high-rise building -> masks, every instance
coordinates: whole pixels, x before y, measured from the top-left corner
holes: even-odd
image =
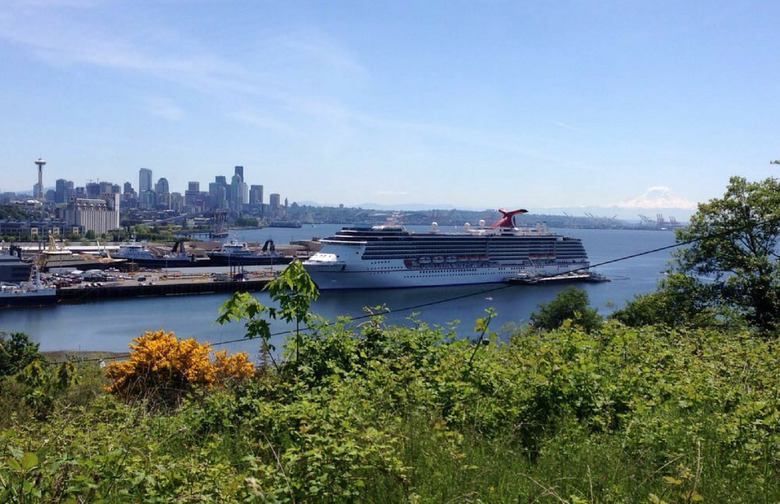
[[[184,205],[184,199],[180,192],[172,192],[171,195],[171,204],[170,208],[177,212],[181,212]]]
[[[55,185],[55,203],[65,203],[69,201],[73,196],[74,190],[74,182],[63,179],[57,179]]]
[[[227,197],[228,193],[228,186],[224,186],[216,183],[209,183],[209,195],[210,207],[216,209],[226,209],[228,206],[228,201]]]
[[[215,181],[209,184],[209,198],[211,207],[217,209],[225,209],[228,205],[228,201],[227,197],[229,192],[228,190],[229,186],[227,185],[225,176],[216,176]]]
[[[114,184],[110,182],[99,182],[99,197],[107,197],[114,194]]]
[[[171,199],[169,189],[169,184],[166,178],[160,178],[155,185],[156,201],[156,208],[161,209],[170,209],[171,203]]]
[[[169,188],[169,184],[166,178],[160,178],[155,185],[155,191],[159,194],[165,193],[169,193],[170,192]]]
[[[243,182],[245,180],[244,177],[244,167],[242,166],[235,166],[234,170],[234,174],[239,176]]]
[[[263,185],[251,185],[249,193],[249,203],[254,206],[258,206],[263,204]]]
[[[188,181],[188,188],[185,192],[184,198],[184,202],[185,206],[192,207],[201,206],[199,205],[203,204],[198,201],[202,199],[199,187],[199,182],[195,181]]]
[[[232,178],[231,183],[229,200],[230,198],[230,207],[234,210],[240,211],[245,203],[247,202],[248,194],[247,186],[243,181],[239,174],[235,174]]]
[[[88,182],[86,185],[86,193],[88,199],[96,199],[100,197],[101,193],[101,188],[100,183],[92,182]]]
[[[269,202],[271,217],[278,217],[280,213],[280,208],[281,198],[278,193],[273,193],[269,195]]]
[[[152,190],[152,170],[147,168],[141,168],[139,171],[139,194],[144,192]]]

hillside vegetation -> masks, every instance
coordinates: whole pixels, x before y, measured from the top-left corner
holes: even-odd
[[[244,321],[248,336],[257,338],[261,364],[255,369],[244,354],[212,353],[210,346],[160,331],[135,338],[129,359],[101,369],[96,362],[72,360],[57,364],[45,363],[24,334],[2,335],[0,343],[0,502],[266,502],[531,503],[720,502],[771,503],[780,502],[780,357],[778,350],[776,313],[768,309],[778,278],[760,281],[742,270],[702,284],[694,274],[706,248],[705,235],[654,293],[637,299],[605,321],[589,307],[583,291],[567,290],[532,316],[532,323],[501,339],[490,327],[492,310],[475,322],[473,340],[457,338],[451,327],[431,327],[413,318],[404,327],[387,326],[380,314],[358,324],[348,319],[322,321],[307,310],[317,291],[299,264],[295,262],[268,286],[275,304],[268,308],[246,293],[235,295],[221,307],[219,322]],[[269,346],[269,318],[295,320],[297,328],[279,354]],[[773,276],[773,260],[751,260]]]
[[[50,368],[51,378],[35,381],[25,372],[20,382],[7,377],[2,385],[3,418],[0,439],[1,502],[457,502],[776,502],[780,497],[780,431],[778,355],[773,341],[708,329],[631,328],[610,322],[594,333],[568,324],[551,332],[522,331],[503,343],[490,338],[479,346],[418,322],[409,327],[385,327],[378,318],[357,334],[344,322],[317,326],[315,334],[302,340],[297,363],[291,357],[242,381],[222,386],[194,386],[177,408],[140,395],[129,402],[99,390],[100,379],[94,362],[71,363],[71,381],[58,382],[66,373]]]

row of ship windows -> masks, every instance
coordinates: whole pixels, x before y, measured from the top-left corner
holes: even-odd
[[[520,254],[512,252],[507,252],[495,251],[488,254],[483,253],[479,254],[458,254],[438,252],[421,253],[412,255],[406,254],[363,254],[362,259],[368,261],[376,261],[389,260],[431,258],[437,257],[448,258],[457,258],[461,260],[468,258],[471,260],[496,259],[516,259],[529,258],[533,259],[550,258],[586,258],[587,254],[583,252],[582,253],[565,251],[566,252],[560,252]]]
[[[408,249],[428,246],[447,247],[470,247],[503,246],[514,247],[521,246],[540,246],[551,247],[582,246],[581,242],[577,241],[530,240],[516,241],[495,240],[487,241],[480,240],[468,241],[467,240],[443,242],[439,240],[424,241],[406,242],[401,241],[383,242],[369,242],[365,245],[369,248],[394,247]]]
[[[412,278],[430,276],[446,275],[456,273],[460,274],[465,273],[483,275],[494,275],[496,271],[482,271],[478,268],[431,268],[427,269],[415,270],[413,275],[405,275],[405,278]],[[505,272],[509,273],[515,271],[516,268],[500,267],[502,268],[497,268],[499,272]],[[389,271],[379,270],[369,270],[365,272],[371,274],[381,274],[386,273]]]
[[[449,247],[431,244],[431,246],[405,247],[390,247],[366,247],[366,253],[399,252],[409,253],[411,249],[416,253],[424,253],[432,251],[443,251],[440,253],[484,253],[485,251],[502,250],[523,252],[522,251],[534,252],[571,251],[584,251],[583,246],[559,246],[557,247],[545,245],[534,246],[522,245],[493,246],[453,247]]]

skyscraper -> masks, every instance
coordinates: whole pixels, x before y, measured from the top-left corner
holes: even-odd
[[[159,193],[160,194],[165,193],[169,193],[170,192],[169,188],[169,184],[166,178],[160,178],[156,184],[155,187],[155,192]]]
[[[139,171],[139,194],[152,190],[152,170],[147,168],[141,168]]]
[[[234,174],[239,176],[242,182],[243,180],[244,182],[244,167],[242,166],[235,166],[235,169]]]
[[[239,211],[242,209],[243,205],[246,201],[248,195],[247,186],[243,181],[238,173],[237,173],[232,177],[230,189],[230,205],[232,209]]]
[[[189,207],[194,207],[198,205],[198,202],[201,198],[200,190],[198,181],[188,181],[188,188],[185,192],[184,199],[184,204]]]
[[[251,185],[249,193],[249,203],[252,205],[262,205],[263,201],[263,185]]]
[[[281,199],[280,194],[276,193],[269,194],[269,202],[271,217],[278,217],[280,214],[280,209]]]
[[[56,179],[55,200],[56,203],[65,203],[69,201],[73,196],[74,188],[74,182],[63,179]]]

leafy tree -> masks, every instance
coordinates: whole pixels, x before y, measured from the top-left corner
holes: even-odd
[[[596,309],[589,308],[589,299],[587,293],[583,290],[570,285],[560,292],[555,299],[547,303],[539,304],[540,312],[533,312],[530,317],[532,325],[536,328],[544,330],[552,330],[560,327],[566,319],[588,331],[596,329],[604,322]]]
[[[41,358],[39,351],[39,344],[30,341],[27,334],[20,332],[10,333],[0,332],[0,377],[14,375],[23,369],[32,362]]]
[[[614,311],[609,317],[626,325],[634,327],[658,324],[674,327],[685,325],[700,327],[718,325],[717,314],[716,310],[709,306],[705,287],[694,278],[678,272],[673,272],[659,282],[657,290],[646,294],[638,295],[632,300],[626,303],[624,308]]]
[[[89,229],[91,230],[87,230],[85,234],[85,238],[88,240],[94,240],[96,237],[94,230]]]
[[[258,220],[256,217],[248,216],[241,216],[236,219],[235,225],[239,227],[258,227]]]
[[[258,337],[262,338],[262,353],[267,356],[274,348],[268,343],[271,336],[269,322],[260,316],[266,314],[272,319],[280,318],[288,323],[294,320],[296,324],[296,362],[300,345],[300,323],[308,320],[311,303],[319,297],[319,291],[300,261],[294,260],[286,267],[272,280],[263,288],[269,292],[272,300],[278,304],[278,308],[265,306],[247,292],[234,293],[220,308],[220,315],[216,321],[221,324],[234,320],[249,319],[245,324],[248,338]]]
[[[780,181],[772,177],[758,182],[748,182],[744,177],[731,177],[725,196],[699,205],[687,228],[676,230],[677,242],[691,242],[689,246],[676,251],[676,270],[695,280],[695,290],[703,296],[712,307],[720,304],[741,311],[752,325],[763,331],[776,331],[780,322],[780,269],[778,265],[778,241],[780,237]]]

